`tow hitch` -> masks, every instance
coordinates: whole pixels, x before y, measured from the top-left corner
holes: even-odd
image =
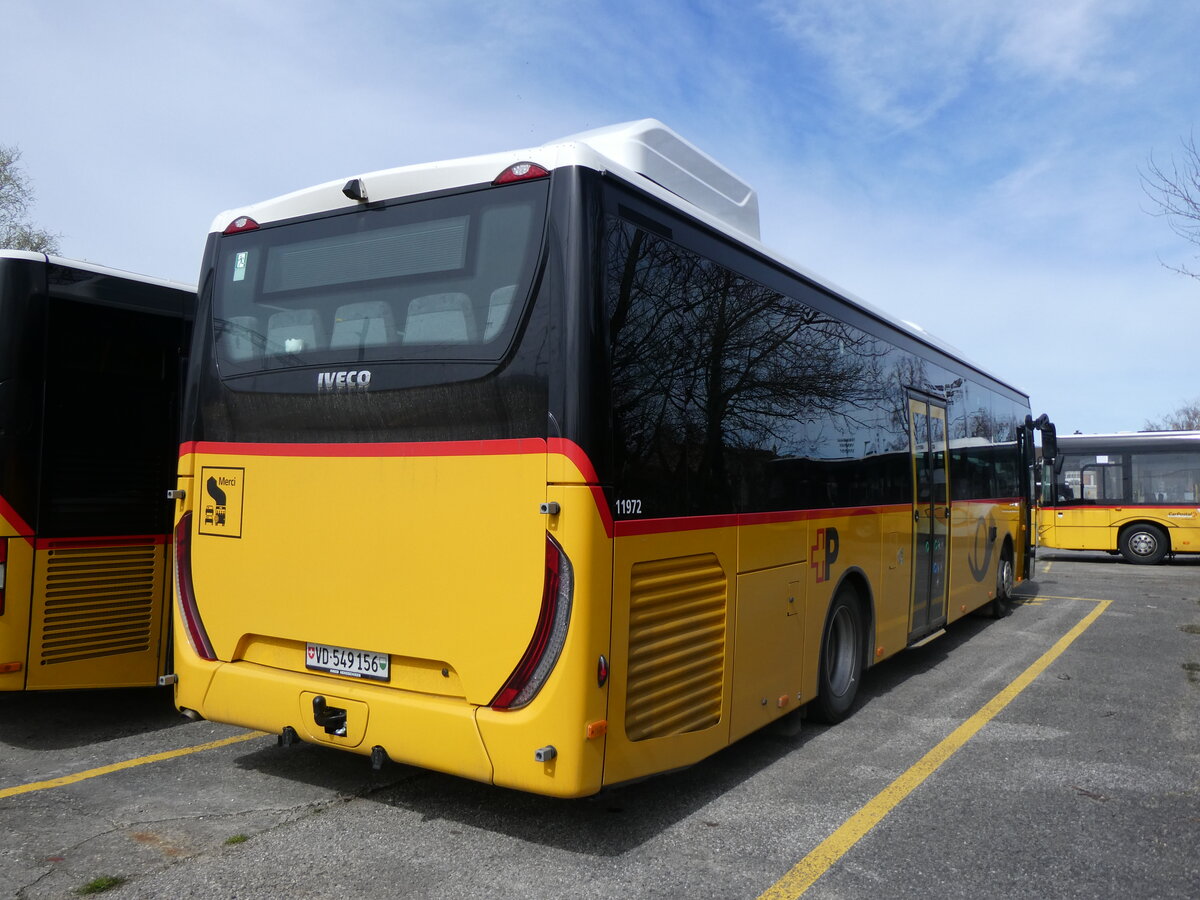
[[[326,697],[317,695],[312,702],[315,725],[324,728],[325,732],[333,736],[345,737],[347,733],[347,711],[343,708],[327,706]]]

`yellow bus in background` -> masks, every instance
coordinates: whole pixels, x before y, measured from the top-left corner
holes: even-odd
[[[171,506],[162,495],[173,484],[179,417],[179,386],[195,303],[195,288],[38,253],[0,250],[0,691],[151,686],[170,669],[169,630]]]
[[[1102,550],[1120,554],[1131,564],[1157,564],[1178,553],[1200,553],[1200,432],[1147,432],[1109,435],[1059,435],[1056,457],[1043,461],[1042,501],[1038,513],[1038,542],[1041,547],[1074,550]]]
[[[207,242],[176,493],[177,704],[183,711],[296,739],[542,794],[571,796],[693,763],[801,706],[828,722],[851,712],[864,670],[982,607],[1003,615],[1011,585],[1028,571],[1032,424],[1027,396],[913,326],[899,322],[771,253],[758,240],[757,194],[730,172],[656,121],[646,120],[576,136],[541,148],[383,171],[340,180],[220,215]]]

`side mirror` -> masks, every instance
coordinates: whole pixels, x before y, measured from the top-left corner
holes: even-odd
[[[1043,460],[1053,460],[1057,455],[1057,443],[1056,430],[1053,423],[1048,422],[1041,427],[1042,435],[1042,454]]]

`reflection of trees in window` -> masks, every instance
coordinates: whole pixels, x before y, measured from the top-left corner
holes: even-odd
[[[957,405],[950,409],[952,438],[951,469],[953,497],[960,500],[1006,498],[1020,495],[1020,449],[1017,442],[1021,410],[1013,403],[971,382],[966,382]]]
[[[669,506],[656,514],[726,511],[761,504],[758,470],[770,460],[797,456],[853,457],[864,453],[863,431],[890,431],[881,361],[887,348],[868,335],[801,302],[733,272],[678,245],[616,221],[609,230],[607,297],[618,483]],[[741,496],[734,496],[734,484],[741,485]]]
[[[991,440],[996,431],[991,410],[986,407],[981,407],[967,413],[967,437]]]
[[[909,449],[909,388],[915,388],[930,392],[926,361],[916,356],[903,355],[894,364],[887,386],[892,438],[889,450],[907,453]]]

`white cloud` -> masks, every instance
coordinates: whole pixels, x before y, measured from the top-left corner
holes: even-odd
[[[998,74],[1017,74],[1048,82],[1079,81],[1129,81],[1131,74],[1111,68],[1107,52],[1119,20],[1135,8],[1132,4],[1105,0],[1063,0],[1045,4],[1024,4],[1003,0],[896,0],[886,3],[869,0],[766,0],[759,7],[776,25],[814,55],[824,60],[839,91],[864,114],[901,130],[920,127],[970,90],[986,68]]]
[[[1122,20],[1137,9],[1137,4],[1115,0],[1057,0],[1052,3],[1024,4],[1000,4],[995,7],[996,17],[1002,21],[997,52],[997,65],[1012,64],[1024,72],[1054,81],[1128,83],[1133,74],[1114,66],[1111,59],[1111,46]]]
[[[865,113],[902,129],[920,125],[963,91],[969,79],[971,62],[977,55],[985,36],[976,6],[947,0],[919,3],[877,3],[870,0],[805,0],[801,2],[767,2],[761,7],[785,31],[816,56],[823,58],[840,90]]]

